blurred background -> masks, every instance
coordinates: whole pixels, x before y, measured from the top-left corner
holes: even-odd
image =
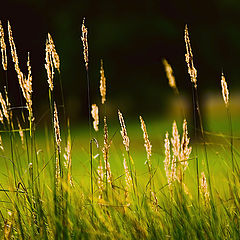
[[[104,60],[104,68],[107,81],[107,111],[110,116],[116,116],[116,111],[119,107],[128,118],[135,117],[140,114],[150,116],[171,116],[174,120],[175,112],[179,107],[179,99],[175,98],[172,90],[169,86],[161,59],[166,58],[173,68],[179,90],[184,97],[183,101],[186,107],[191,109],[191,85],[185,62],[184,25],[188,24],[194,59],[195,66],[198,72],[198,87],[204,114],[209,116],[213,111],[217,119],[225,108],[221,98],[221,87],[220,82],[221,72],[224,71],[229,86],[233,107],[236,113],[240,112],[239,77],[240,35],[240,22],[239,18],[240,2],[232,0],[213,0],[191,1],[184,0],[160,1],[153,0],[141,1],[117,1],[104,0],[100,1],[62,0],[10,0],[1,2],[0,17],[7,37],[7,19],[11,23],[21,68],[26,71],[27,52],[30,52],[32,65],[35,115],[39,118],[44,115],[48,102],[48,86],[45,68],[45,45],[47,33],[51,33],[61,60],[61,73],[67,112],[73,122],[78,123],[87,119],[87,90],[86,73],[83,58],[83,51],[81,39],[81,25],[84,16],[88,30],[89,54],[89,70],[91,89],[91,101],[100,105],[99,85],[100,73],[100,59]],[[9,69],[8,76],[10,87],[9,95],[15,105],[19,105],[19,89],[12,62],[9,55]],[[1,69],[0,84],[4,84],[5,74]],[[57,86],[55,90],[59,93]]]

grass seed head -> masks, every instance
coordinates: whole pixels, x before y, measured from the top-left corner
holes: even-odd
[[[3,112],[3,116],[4,115],[8,122],[9,124],[9,113],[8,112],[6,103],[4,99],[3,98],[2,94],[0,92],[0,101],[2,108]]]
[[[131,188],[132,184],[132,180],[127,164],[125,157],[124,158],[123,163],[125,174],[125,181],[126,185],[125,190],[125,198],[127,205],[130,205],[129,192]]]
[[[150,158],[152,154],[151,148],[152,150],[152,146],[149,140],[147,131],[145,123],[142,117],[140,115],[140,120],[141,126],[143,133],[143,135],[145,143],[144,145],[146,149],[147,155],[147,161],[150,168],[151,168],[151,160]]]
[[[185,167],[184,168],[183,170],[185,171],[188,165],[188,160],[192,150],[192,148],[188,146],[190,141],[190,138],[188,136],[187,123],[186,119],[184,119],[183,124],[183,132],[181,144],[180,159],[181,164]]]
[[[92,110],[91,112],[93,120],[94,118],[93,124],[94,130],[97,131],[100,129],[98,127],[99,121],[98,106],[96,104],[92,104]]]
[[[6,46],[4,36],[4,31],[1,21],[0,22],[0,41],[1,47],[2,61],[2,65],[4,70],[6,71],[7,69],[7,57]]]
[[[165,148],[165,154],[164,167],[166,175],[168,182],[169,186],[171,183],[171,181],[169,169],[171,161],[171,157],[170,146],[169,135],[167,131],[165,137],[164,143],[165,142],[164,146]]]
[[[60,129],[58,117],[57,107],[55,101],[54,104],[54,125],[55,139],[58,153],[62,152],[61,151],[61,142]]]
[[[221,81],[222,91],[223,99],[225,103],[226,107],[228,107],[229,101],[229,93],[226,80],[225,81],[225,77],[223,73],[222,72]]]
[[[163,59],[163,64],[165,69],[166,75],[168,79],[169,83],[169,86],[174,89],[177,90],[177,88],[175,78],[173,74],[173,71],[171,66],[167,61],[166,59]]]
[[[120,110],[118,110],[118,114],[121,127],[121,131],[120,132],[122,136],[123,140],[123,145],[124,145],[127,152],[129,152],[129,147],[130,143],[129,138],[127,134],[127,132],[125,124],[122,113],[121,114]]]
[[[82,35],[81,39],[83,43],[83,52],[85,64],[86,70],[88,71],[88,46],[87,36],[88,32],[87,28],[85,26],[85,18],[83,19],[82,28]]]
[[[204,202],[205,206],[208,206],[210,201],[210,194],[209,194],[207,182],[204,172],[201,173],[200,186],[200,190],[202,198]]]
[[[187,24],[185,27],[185,33],[184,37],[186,46],[186,49],[185,60],[187,64],[188,70],[189,76],[190,74],[191,81],[194,85],[195,88],[197,88],[197,71],[195,67],[194,68],[193,57],[190,41],[188,30]]]
[[[105,103],[106,99],[106,78],[104,74],[103,61],[102,59],[101,61],[100,76],[100,93],[102,98],[101,100],[103,105]]]

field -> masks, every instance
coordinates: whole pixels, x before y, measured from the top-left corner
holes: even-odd
[[[180,113],[173,119],[159,117],[138,116],[131,120],[119,109],[111,123],[107,114],[107,85],[102,61],[100,72],[100,100],[99,106],[92,104],[90,94],[88,95],[89,113],[89,123],[73,127],[65,112],[63,92],[61,98],[55,96],[55,86],[59,85],[62,91],[60,61],[51,35],[47,35],[46,50],[46,79],[49,85],[49,124],[44,128],[38,128],[35,123],[32,99],[32,80],[30,56],[27,63],[27,74],[21,71],[10,23],[8,23],[8,37],[0,24],[2,61],[3,71],[7,72],[7,61],[13,61],[19,86],[25,103],[20,108],[20,114],[15,112],[8,95],[8,79],[6,73],[6,88],[1,89],[0,100],[1,104],[0,119],[2,123],[0,153],[2,167],[0,171],[0,234],[2,239],[239,239],[240,222],[239,211],[240,206],[239,189],[239,136],[240,135],[238,101],[230,98],[227,85],[224,75],[220,76],[219,85],[222,84],[223,98],[219,96],[208,99],[201,110],[199,106],[197,72],[194,66],[191,46],[187,27],[185,28],[186,60],[189,76],[192,86],[193,101],[192,108],[194,113],[192,122],[191,114],[187,113],[184,104],[178,104]],[[173,90],[173,96],[180,103],[182,96],[177,87],[170,65],[163,60],[169,85]],[[90,82],[88,71],[88,48],[87,29],[83,21],[82,30],[82,37],[84,60],[86,68],[86,81]],[[8,38],[12,59],[7,59],[5,41]]]

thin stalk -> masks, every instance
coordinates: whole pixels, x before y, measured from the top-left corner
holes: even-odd
[[[197,140],[197,127],[196,110],[196,106],[195,95],[194,84],[192,84],[192,97],[193,107],[194,123],[195,140]],[[200,192],[199,175],[199,171],[198,154],[198,150],[197,145],[196,143],[195,150],[196,166],[197,180],[197,184],[198,192],[197,190],[198,196],[198,202],[199,204],[200,196]]]

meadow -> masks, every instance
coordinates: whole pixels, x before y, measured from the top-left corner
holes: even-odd
[[[104,71],[104,64],[101,60],[99,106],[91,102],[91,97],[88,93],[89,115],[89,125],[71,126],[71,121],[66,114],[64,107],[64,93],[60,98],[55,95],[55,86],[58,85],[63,92],[60,65],[60,61],[52,36],[48,34],[46,44],[46,80],[49,86],[49,113],[50,123],[43,129],[37,127],[32,99],[34,77],[31,72],[30,56],[28,53],[27,74],[21,71],[10,22],[7,32],[0,22],[2,64],[2,69],[6,74],[6,86],[1,89],[0,100],[1,141],[0,148],[1,167],[0,174],[0,234],[2,239],[239,239],[240,221],[239,210],[240,206],[239,189],[239,168],[238,164],[239,154],[238,145],[240,129],[238,125],[239,117],[237,111],[232,111],[227,82],[223,74],[219,78],[223,96],[218,101],[219,112],[224,113],[220,116],[212,114],[211,104],[203,115],[199,106],[197,72],[194,66],[193,57],[188,30],[185,27],[186,62],[192,87],[194,120],[188,119],[184,105],[178,104],[181,114],[172,119],[148,118],[148,116],[136,116],[135,120],[128,121],[127,117],[119,108],[114,122],[109,122],[107,114],[107,89],[108,83]],[[7,74],[9,61],[13,61],[16,75],[24,102],[17,114],[8,97],[9,91]],[[88,71],[89,66],[87,29],[83,20],[82,33],[83,53],[89,93],[90,81]],[[165,59],[163,65],[166,71],[166,77],[176,99],[181,99],[181,93],[177,87],[171,66]],[[7,59],[6,44],[9,44],[12,59]],[[191,140],[188,128],[192,130]]]

